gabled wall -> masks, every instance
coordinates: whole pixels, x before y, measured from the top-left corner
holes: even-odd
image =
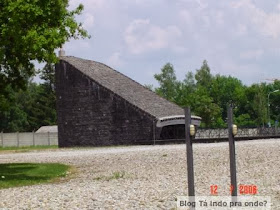
[[[63,61],[56,65],[56,88],[57,102],[58,130],[59,146],[63,147],[76,146],[94,146],[109,145],[134,144],[142,140],[150,140],[153,144],[154,135],[157,135],[155,131],[155,118],[138,109],[109,90],[101,86],[95,81],[86,76],[69,64]]]

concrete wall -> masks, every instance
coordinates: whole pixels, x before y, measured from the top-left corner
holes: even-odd
[[[56,67],[56,83],[57,105],[58,129],[59,146],[63,147],[78,146],[93,146],[112,145],[133,144],[140,140],[149,140],[153,143],[154,135],[156,135],[154,118],[137,108],[107,89],[99,85],[99,84],[80,72],[70,65],[64,62],[60,62]]]
[[[0,147],[14,147],[33,146],[52,145],[58,145],[58,137],[57,133],[0,133]]]
[[[28,146],[51,145],[58,145],[58,133],[0,133],[0,147],[7,147]],[[263,129],[254,128],[240,128],[236,137],[261,137],[277,135],[277,137],[280,133],[280,128],[266,128],[264,133]],[[210,139],[217,138],[215,139],[223,138],[227,138],[228,134],[227,129],[197,129],[196,139]],[[126,136],[125,131],[120,130],[115,133],[118,134],[118,138],[122,138]],[[151,141],[143,141],[143,142],[152,144],[155,142]],[[142,139],[140,140],[133,143],[139,143]],[[123,142],[128,142],[126,141],[120,141]],[[158,140],[161,138],[157,138]],[[123,132],[123,134],[120,133]],[[119,128],[120,129],[120,125]]]

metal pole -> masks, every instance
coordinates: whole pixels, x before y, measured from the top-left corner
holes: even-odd
[[[269,110],[270,106],[269,101],[269,97],[271,93],[272,92],[268,93],[268,105],[267,109],[268,117],[268,127],[270,127],[271,126],[270,121],[270,114]]]
[[[267,110],[268,116],[268,127],[271,127],[270,118],[270,112],[269,108],[270,108],[269,98],[270,94],[275,93],[280,91],[278,88],[277,90],[275,90],[271,92],[268,93],[268,112]]]
[[[188,107],[186,108],[185,109],[185,127],[186,143],[187,161],[188,179],[188,195],[191,196],[195,196],[194,182],[194,178],[193,159],[193,155],[192,142],[192,138],[190,134],[191,115],[191,112],[189,107]]]
[[[230,166],[231,184],[231,195],[233,196],[237,196],[237,183],[236,174],[236,170],[235,145],[235,141],[232,130],[233,120],[232,106],[228,106],[227,114],[228,120],[228,128],[229,144],[230,162]]]
[[[155,146],[156,139],[155,126],[155,121],[153,119],[153,136],[154,144]]]

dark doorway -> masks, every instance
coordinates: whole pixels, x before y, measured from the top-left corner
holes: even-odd
[[[185,125],[183,124],[180,124],[176,125],[171,125],[165,126],[163,127],[161,132],[160,137],[161,140],[166,139],[184,139],[185,137]]]

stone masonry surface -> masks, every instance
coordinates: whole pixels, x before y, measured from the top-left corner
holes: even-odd
[[[159,133],[155,127],[156,121],[156,116],[152,116],[150,112],[143,111],[140,107],[148,101],[147,97],[155,97],[155,103],[152,107],[141,107],[154,112],[153,106],[157,108],[155,113],[161,114],[166,107],[172,108],[169,113],[179,113],[183,110],[175,105],[161,98],[147,89],[121,74],[102,64],[94,62],[71,57],[66,59],[71,65],[63,60],[56,67],[56,84],[59,146],[63,147],[80,146],[122,145],[134,144],[140,140],[148,140],[152,141]],[[138,95],[138,98],[131,93],[132,87],[139,88],[138,92],[134,89],[134,95]],[[114,86],[115,82],[125,89],[120,89]],[[127,96],[129,92],[129,98],[122,98]]]

